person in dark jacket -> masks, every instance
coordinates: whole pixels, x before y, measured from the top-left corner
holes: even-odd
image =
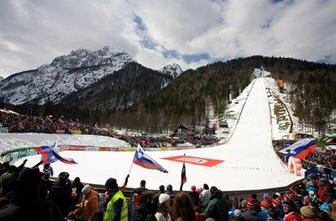
[[[56,203],[62,211],[63,217],[67,216],[71,209],[72,203],[72,199],[71,192],[72,194],[71,187],[71,183],[69,179],[69,174],[66,172],[61,172],[59,175],[59,181],[51,188],[48,199]]]
[[[151,191],[144,191],[143,193],[142,191],[142,196],[140,200],[140,206],[137,212],[138,212],[137,215],[136,220],[144,221],[151,220],[156,220],[155,216],[155,212],[157,211],[158,206],[159,205],[154,203],[153,194]]]
[[[133,203],[136,220],[141,220],[142,218],[142,214],[138,213],[140,212],[138,211],[141,205],[141,200],[143,192],[147,190],[146,186],[146,182],[145,180],[141,180],[140,185],[140,187],[136,188],[133,195],[132,199],[132,203]]]
[[[199,207],[199,194],[196,190],[196,186],[193,185],[191,188],[191,192],[189,194],[190,199],[192,200],[194,208],[195,207]]]
[[[82,190],[84,187],[84,186],[81,182],[79,177],[76,177],[73,181],[71,185],[73,201],[73,206],[81,202],[82,196]]]
[[[30,221],[64,221],[64,217],[63,217],[61,212],[57,205],[52,202],[45,200],[41,199],[39,187],[40,185],[40,173],[38,168],[30,169],[32,168],[24,168],[19,174],[15,184],[15,201],[8,207],[0,211],[0,220],[7,221],[23,221],[21,220]]]
[[[205,219],[210,218],[214,219],[217,221],[227,221],[228,219],[228,208],[227,208],[222,196],[222,192],[215,187],[213,186],[210,188],[210,192],[211,194],[209,202],[203,214],[202,215]]]
[[[262,220],[258,215],[258,211],[260,211],[260,205],[257,200],[251,197],[250,197],[247,202],[246,206],[247,210],[242,214],[242,217],[246,219],[244,220],[251,221],[262,221]]]

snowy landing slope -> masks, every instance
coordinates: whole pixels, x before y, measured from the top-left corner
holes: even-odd
[[[146,152],[170,172],[165,174],[158,171],[145,169],[136,165],[133,165],[130,176],[128,187],[138,187],[140,180],[145,179],[147,182],[147,187],[151,189],[158,189],[159,185],[163,185],[172,184],[175,190],[179,188],[180,182],[182,163],[162,158],[181,156],[186,153],[187,159],[186,168],[187,182],[184,186],[184,190],[189,190],[192,185],[200,186],[204,183],[216,186],[224,191],[241,190],[254,190],[286,186],[302,178],[288,173],[285,167],[273,150],[271,140],[271,129],[269,108],[263,78],[257,78],[248,98],[235,131],[229,142],[223,145],[211,148],[185,150],[179,151]],[[68,165],[57,162],[53,164],[55,175],[62,171],[69,171],[71,180],[78,176],[85,182],[100,184],[104,184],[109,177],[115,177],[118,181],[119,185],[121,185],[128,171],[132,161],[134,152],[72,152],[68,151],[60,153],[64,156],[71,157],[80,163],[76,165]],[[28,161],[28,165],[33,165],[40,160],[40,156],[31,156]],[[218,163],[215,160],[223,161]]]

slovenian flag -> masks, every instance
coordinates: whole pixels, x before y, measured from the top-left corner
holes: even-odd
[[[58,160],[66,164],[78,164],[71,158],[65,158],[61,156],[60,155],[56,148],[56,142],[54,145],[50,146],[41,146],[35,147],[35,151],[41,154],[41,162],[42,160],[44,164],[50,163],[48,164],[53,163]]]
[[[155,169],[165,173],[167,173],[169,172],[158,163],[144,152],[144,151],[138,143],[138,145],[132,162],[142,167],[149,169]]]
[[[315,139],[310,138],[306,138],[298,141],[286,148],[288,152],[288,156],[292,156],[300,159],[304,159],[309,155],[315,152],[316,150],[316,145],[317,143]]]

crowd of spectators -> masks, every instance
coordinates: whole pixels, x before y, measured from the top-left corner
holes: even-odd
[[[49,178],[50,170],[45,169],[45,173],[39,171],[38,165],[32,168],[25,168],[25,161],[18,167],[6,163],[0,164],[0,183],[1,187],[0,198],[0,220],[35,220],[52,221],[58,220],[79,221],[94,220],[115,221],[119,220],[152,221],[169,221],[173,220],[184,221],[200,221],[204,220],[211,221],[264,221],[269,220],[282,221],[325,221],[336,220],[336,179],[329,180],[322,176],[312,176],[291,187],[287,191],[280,193],[269,193],[251,194],[244,198],[230,197],[224,194],[217,187],[204,184],[198,187],[192,186],[190,191],[173,191],[172,185],[162,186],[156,191],[146,189],[146,180],[141,180],[139,188],[127,190],[128,196],[124,195],[129,177],[127,174],[123,186],[119,187],[116,179],[108,178],[104,186],[104,191],[100,191],[89,185],[83,185],[78,177],[71,182],[67,172],[60,172],[57,182],[52,182]]]
[[[326,170],[335,170],[336,168],[336,150],[327,146],[323,147],[325,148],[318,148],[315,153],[309,154],[305,160],[306,165],[308,162],[312,165],[314,165],[322,167]],[[287,147],[295,142],[294,140],[279,140],[277,141],[273,141],[273,145],[274,149],[286,164],[288,156],[279,152],[279,151]]]
[[[313,162],[317,164],[324,165],[329,168],[334,169],[336,169],[336,150],[332,149],[324,149],[326,150],[316,152],[312,154],[307,157],[307,160]]]
[[[214,144],[218,142],[218,138],[215,137],[210,135],[202,134],[198,134],[196,135],[192,135],[188,136],[181,138],[183,137],[159,136],[150,136],[146,135],[132,136],[120,135],[116,135],[114,136],[118,138],[124,140],[133,146],[135,146],[139,143],[142,147],[147,148],[164,148],[169,146],[170,147],[182,147],[184,143],[185,144],[187,143],[192,144],[192,148],[193,147],[205,146]]]
[[[0,111],[0,122],[2,126],[8,129],[8,132],[24,132],[47,133],[71,133],[71,130],[79,130],[84,131],[90,129],[86,126],[81,124],[77,121],[67,121],[62,118],[64,117],[55,118],[51,115],[44,117],[38,117],[18,114],[14,112],[8,111]]]
[[[46,133],[52,133],[69,134],[73,133],[101,135],[109,136],[124,140],[133,146],[135,146],[139,143],[145,148],[150,148],[173,147],[177,147],[181,144],[186,143],[190,143],[196,146],[210,145],[218,142],[218,138],[211,135],[203,134],[190,135],[182,138],[178,137],[173,137],[161,135],[160,136],[138,135],[130,135],[118,134],[111,129],[103,128],[97,126],[91,126],[81,123],[77,120],[66,120],[62,117],[54,117],[51,115],[44,117],[38,117],[18,114],[10,111],[0,111],[0,125],[8,129],[8,132],[23,132]]]

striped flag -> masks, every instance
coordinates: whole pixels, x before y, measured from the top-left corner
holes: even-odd
[[[300,140],[286,148],[287,149],[289,150],[288,155],[289,156],[295,157],[300,159],[304,159],[309,155],[316,152],[316,147],[317,143],[315,139],[307,138]]]
[[[181,192],[184,184],[185,183],[187,182],[186,172],[185,159],[183,162],[181,174],[181,181],[180,190]]]
[[[139,143],[138,145],[132,162],[142,167],[149,169],[155,169],[165,173],[168,173],[168,171],[157,162],[145,153],[143,149],[141,147]]]
[[[78,164],[71,158],[65,158],[61,156],[60,155],[56,148],[56,142],[54,145],[50,146],[41,146],[35,147],[35,151],[41,154],[41,162],[42,160],[44,164],[50,163],[49,164],[54,162],[58,160],[66,164]]]

